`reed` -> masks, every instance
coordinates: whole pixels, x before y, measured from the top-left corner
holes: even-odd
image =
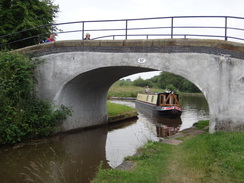
[[[63,161],[59,159],[59,157],[56,153],[54,149],[50,147],[49,150],[48,155],[44,153],[43,152],[43,157],[39,158],[34,161],[30,161],[29,164],[24,167],[25,173],[21,173],[21,176],[23,176],[25,181],[27,182],[31,182],[46,183],[48,182],[53,183],[64,183],[69,182],[69,176],[65,174],[65,171],[63,167]]]

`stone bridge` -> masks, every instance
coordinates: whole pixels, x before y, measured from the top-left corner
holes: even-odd
[[[209,105],[210,121],[210,133],[220,130],[229,131],[244,131],[244,44],[219,40],[181,39],[155,39],[153,40],[97,40],[85,41],[81,40],[69,41],[58,41],[54,43],[49,43],[28,47],[18,50],[19,51],[26,54],[34,54],[35,57],[45,60],[43,64],[39,66],[36,72],[38,83],[36,87],[39,96],[43,99],[51,101],[58,105],[63,104],[72,108],[73,114],[69,119],[64,122],[59,131],[65,131],[105,124],[107,123],[107,117],[106,100],[107,92],[112,84],[121,78],[132,74],[149,71],[166,71],[184,77],[196,85],[203,93]]]

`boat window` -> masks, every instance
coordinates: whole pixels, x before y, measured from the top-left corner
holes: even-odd
[[[151,101],[152,102],[153,102],[154,96],[152,96]]]
[[[148,101],[149,95],[147,95],[146,101]]]

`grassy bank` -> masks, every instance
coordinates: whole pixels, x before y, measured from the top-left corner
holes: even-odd
[[[140,92],[145,91],[145,87],[139,87],[130,85],[128,86],[120,86],[115,84],[113,85],[112,85],[108,92],[108,98],[113,97],[136,97],[138,92]],[[155,88],[151,88],[150,91],[153,92],[164,92],[165,90]]]
[[[113,85],[112,85],[108,92],[107,98],[116,97],[136,97],[138,92],[142,92],[145,91],[145,87],[141,87],[130,85],[126,85],[120,86],[116,83]],[[165,89],[154,88],[150,88],[150,92],[165,92]],[[200,96],[204,94],[201,93],[180,93],[183,95],[197,96],[200,95]]]
[[[223,183],[221,182],[229,183],[233,182],[238,183],[244,182],[243,171],[244,173],[244,133],[240,132],[218,132],[212,135],[206,132],[192,138],[185,138],[184,142],[177,146],[166,144],[159,142],[149,142],[142,148],[138,150],[139,154],[131,157],[128,157],[127,160],[135,162],[136,166],[130,171],[125,171],[113,169],[108,169],[106,170],[100,169],[95,180],[94,179],[93,183],[109,182],[107,183],[124,183],[128,182],[139,183],[143,182],[144,183],[170,182],[193,183],[204,182]]]
[[[127,119],[134,117],[138,116],[137,115],[137,113],[136,109],[128,106],[117,104],[109,102],[107,102],[108,116],[108,122],[111,123]]]
[[[117,104],[109,102],[107,102],[108,116],[111,117],[122,114],[128,112],[136,111],[136,109],[128,106]]]

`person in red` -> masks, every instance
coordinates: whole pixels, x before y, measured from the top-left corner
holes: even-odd
[[[51,37],[47,38],[45,42],[47,43],[48,42],[54,42],[55,41],[55,37],[54,34],[50,34],[50,36]]]

